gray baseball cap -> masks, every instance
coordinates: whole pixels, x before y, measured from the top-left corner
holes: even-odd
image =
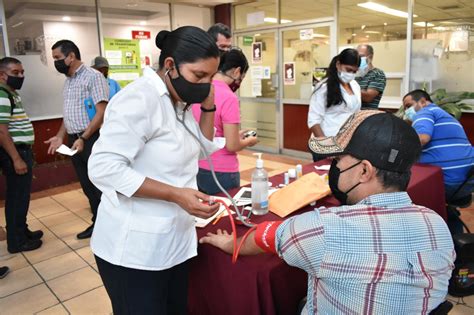
[[[109,68],[109,64],[106,58],[99,56],[98,56],[93,59],[91,66],[97,69],[103,68],[105,67]]]

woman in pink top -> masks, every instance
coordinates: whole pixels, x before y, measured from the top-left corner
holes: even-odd
[[[245,137],[244,133],[249,130],[240,130],[240,110],[239,101],[237,97],[234,93],[239,87],[249,67],[248,62],[244,54],[239,49],[233,49],[222,55],[218,71],[213,77],[214,95],[216,108],[214,124],[216,131],[215,137],[224,137],[226,141],[225,147],[211,155],[211,159],[215,170],[216,176],[221,184],[226,190],[240,186],[240,179],[239,166],[236,152],[240,151],[246,147],[255,145],[258,137],[254,136]],[[199,160],[199,171],[197,177],[197,182],[199,190],[210,195],[218,193],[220,191],[212,176],[207,160]],[[199,121],[201,113],[200,105],[194,105],[192,109],[194,117]]]

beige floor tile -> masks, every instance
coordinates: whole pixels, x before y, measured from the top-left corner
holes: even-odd
[[[67,315],[69,314],[62,304],[58,304],[56,305],[51,307],[47,309],[40,312],[36,313],[36,315]]]
[[[66,210],[66,211],[43,217],[39,219],[44,225],[50,228],[54,226],[78,219],[78,216],[71,212]]]
[[[64,193],[58,194],[51,196],[51,198],[63,205],[68,204],[69,204],[71,200],[82,198],[85,198],[85,196],[81,191],[77,190],[73,190]]]
[[[51,230],[57,237],[62,238],[73,235],[75,235],[80,232],[81,232],[86,229],[89,225],[83,220],[82,219],[77,217],[77,218],[67,222],[50,227]]]
[[[92,217],[92,213],[90,207],[85,207],[87,208],[84,208],[72,210],[71,211],[82,218],[84,218],[90,221]]]
[[[49,286],[55,294],[61,301],[65,301],[91,290],[101,286],[102,282],[100,277],[98,273],[90,267],[88,266],[47,282]]]
[[[74,252],[70,252],[41,262],[34,265],[36,269],[45,280],[50,280],[85,267],[87,266],[87,263],[78,255]]]
[[[58,300],[44,284],[42,284],[28,289],[9,296],[3,299],[0,299],[0,311],[2,315],[13,314],[11,315],[26,314],[32,314],[41,311],[50,307],[58,303]]]
[[[66,201],[61,202],[62,205],[72,211],[79,210],[85,208],[90,207],[90,205],[87,198],[85,196],[81,196],[81,197],[70,199]]]
[[[98,269],[97,264],[95,263],[93,264],[91,264],[91,266],[95,271],[99,272]]]
[[[21,253],[16,253],[18,254],[11,254],[3,256],[0,257],[0,266],[8,266],[12,271],[14,270],[18,270],[23,268],[29,266],[29,263]]]
[[[72,251],[65,243],[58,239],[53,240],[45,240],[40,248],[36,250],[28,252],[23,252],[28,261],[33,264],[64,254]]]
[[[29,212],[33,214],[36,218],[40,218],[58,213],[66,211],[67,209],[55,201],[50,198],[52,202],[48,205],[35,208],[30,207]]]
[[[454,305],[454,307],[449,313],[449,315],[470,315],[474,314],[474,307],[469,305],[468,306],[460,305]]]
[[[0,293],[0,299],[6,296],[26,289],[34,286],[38,284],[43,282],[42,280],[31,266],[26,267],[18,270],[14,270],[5,278],[1,280]]]
[[[249,182],[251,181],[243,180],[241,179],[240,181],[240,185],[243,186],[251,183]]]
[[[9,256],[10,254],[7,250],[7,243],[6,241],[2,241],[1,243],[0,241],[0,257]]]
[[[106,315],[111,314],[112,310],[109,298],[104,287],[101,287],[70,300],[64,303],[65,306],[69,311],[72,315],[79,314],[97,314]]]
[[[94,255],[91,250],[89,246],[87,247],[86,247],[76,250],[76,252],[90,264],[94,264],[96,262],[95,259]]]
[[[81,240],[77,239],[76,234],[78,233],[70,235],[69,235],[62,238],[63,241],[70,247],[75,250],[85,247],[90,245],[90,239],[83,239]]]
[[[45,197],[43,198],[35,199],[30,201],[30,205],[29,209],[47,208],[47,207],[58,203],[50,197]]]

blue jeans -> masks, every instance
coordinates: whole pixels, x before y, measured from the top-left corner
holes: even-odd
[[[211,171],[200,168],[197,177],[197,181],[198,187],[200,191],[209,195],[214,195],[221,192],[221,191],[213,179]],[[215,172],[217,178],[222,186],[227,190],[240,187],[240,172]]]
[[[31,146],[27,145],[16,145],[16,149],[23,160],[26,164],[28,170],[26,174],[18,175],[15,171],[12,159],[4,149],[0,147],[0,166],[6,178],[6,188],[5,211],[7,238],[7,244],[8,248],[14,250],[26,242],[27,214],[29,208],[32,177],[33,156]]]

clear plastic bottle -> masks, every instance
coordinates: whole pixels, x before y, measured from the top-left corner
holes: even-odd
[[[262,153],[253,153],[258,156],[255,169],[252,174],[251,183],[252,195],[251,193],[252,205],[252,213],[256,215],[263,215],[268,213],[268,175],[263,166],[263,161],[261,158]]]

